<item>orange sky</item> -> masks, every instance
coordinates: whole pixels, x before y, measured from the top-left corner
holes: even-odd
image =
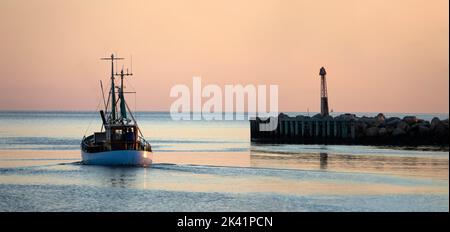
[[[133,75],[131,83],[137,92],[137,105],[140,110],[168,110],[174,99],[169,97],[170,88],[176,84],[192,84],[192,76],[201,76],[204,84],[279,84],[279,106],[281,111],[319,111],[319,67],[326,66],[330,108],[340,112],[449,112],[449,47],[448,0],[346,0],[334,1],[312,0],[230,0],[222,1],[200,0],[122,1],[98,0],[0,0],[0,110],[94,110],[100,98],[99,80],[108,81],[109,64],[98,59],[113,52],[126,57],[133,55]]]

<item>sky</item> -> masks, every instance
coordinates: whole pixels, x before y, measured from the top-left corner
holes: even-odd
[[[170,97],[170,89],[177,84],[192,85],[192,76],[201,76],[203,84],[279,85],[279,111],[320,111],[320,83],[319,70],[323,65],[327,70],[328,93],[330,108],[337,112],[404,112],[449,113],[449,0],[277,0],[230,0],[222,1],[200,0],[125,0],[0,0],[0,110],[95,110],[101,98],[99,79],[108,86],[110,73],[110,63],[98,59],[114,53],[126,58],[133,57],[133,75],[126,83],[127,91],[137,91],[137,95],[128,97],[137,110],[166,111],[176,99]],[[130,59],[118,64],[130,67]]]

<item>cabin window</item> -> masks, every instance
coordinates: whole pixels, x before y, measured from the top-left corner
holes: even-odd
[[[130,142],[135,140],[134,132],[133,128],[127,128],[125,134],[125,136],[126,140]]]
[[[116,129],[114,132],[114,140],[121,140],[123,135],[123,133],[122,129]]]

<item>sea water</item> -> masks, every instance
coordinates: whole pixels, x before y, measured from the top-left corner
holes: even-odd
[[[168,112],[136,112],[135,116],[144,135],[153,147],[154,164],[150,167],[111,167],[81,165],[80,144],[82,137],[100,129],[101,121],[98,112],[20,112],[2,111],[0,115],[0,211],[445,211],[449,210],[448,151],[414,150],[396,149],[389,147],[326,145],[258,145],[250,143],[249,121],[173,121]],[[429,121],[432,117],[448,118],[448,114],[415,114]],[[385,114],[389,116],[405,116],[400,114]],[[359,117],[373,113],[358,113]]]

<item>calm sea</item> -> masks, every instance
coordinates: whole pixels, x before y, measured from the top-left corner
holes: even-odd
[[[154,164],[150,167],[106,167],[81,165],[79,147],[83,135],[100,130],[101,121],[98,112],[0,112],[0,211],[449,211],[449,152],[441,151],[405,150],[382,147],[362,146],[287,145],[255,145],[250,143],[248,121],[172,121],[168,112],[137,112],[136,117],[145,137],[152,145],[154,152]],[[433,117],[448,118],[448,114],[414,114],[429,121]],[[385,114],[389,116],[406,116],[398,114]],[[358,113],[358,115],[375,115],[370,113]]]

